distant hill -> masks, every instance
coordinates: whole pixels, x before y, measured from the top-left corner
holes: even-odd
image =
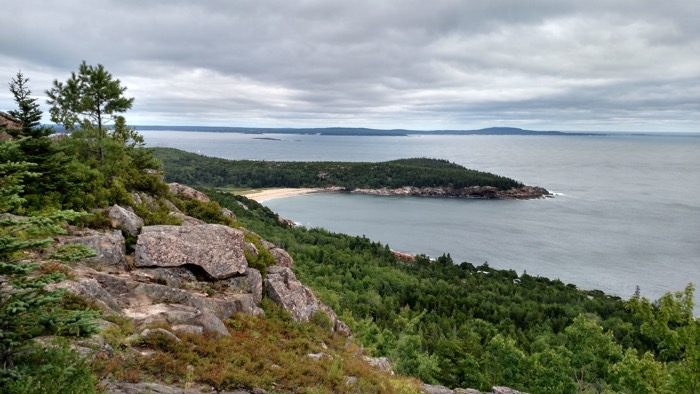
[[[509,178],[489,173],[468,169],[456,164],[443,160],[421,158],[405,159],[374,163],[366,162],[295,162],[232,160],[208,157],[172,148],[154,148],[153,152],[164,164],[167,181],[207,187],[225,187],[230,186],[256,188],[279,187],[341,187],[347,189],[401,188],[406,186],[421,187],[448,187],[463,188],[473,186],[490,186],[501,190],[522,187],[521,183]]]
[[[310,135],[349,136],[397,136],[420,135],[545,135],[550,136],[555,135],[559,136],[584,135],[602,135],[598,133],[571,132],[551,131],[539,131],[510,127],[493,127],[474,130],[426,130],[389,129],[355,128],[336,127],[322,128],[266,128],[232,127],[192,126],[134,126],[138,130],[165,130],[207,132],[221,132],[251,134],[287,134]]]

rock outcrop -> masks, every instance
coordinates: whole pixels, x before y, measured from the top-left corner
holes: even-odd
[[[293,258],[289,254],[287,251],[271,242],[261,239],[262,244],[270,253],[275,260],[276,265],[292,268],[294,264]],[[251,244],[252,247],[255,248],[255,255],[259,254],[256,247]]]
[[[263,282],[261,273],[257,269],[249,268],[246,271],[245,276],[240,276],[228,279],[222,282],[227,285],[230,290],[239,292],[243,294],[251,294],[255,302],[259,304],[262,300]]]
[[[92,230],[87,230],[80,234],[56,237],[58,244],[81,244],[93,249],[97,255],[89,259],[90,262],[122,269],[126,267],[126,257],[125,240],[120,230],[115,230],[111,232],[103,232]]]
[[[196,394],[263,394],[267,391],[257,389],[247,390],[241,389],[230,391],[219,391],[207,386],[195,385],[197,386],[186,388],[181,388],[176,386],[157,383],[139,382],[140,383],[122,382],[102,382],[104,392],[108,394]]]
[[[290,268],[281,266],[270,266],[268,270],[267,276],[265,280],[265,287],[267,294],[271,300],[277,303],[290,313],[295,321],[309,322],[316,313],[320,312],[327,315],[331,323],[333,331],[337,332],[344,335],[350,335],[350,331],[346,324],[339,319],[332,309],[325,305],[315,296],[311,290],[299,282]]]
[[[193,188],[177,183],[168,183],[170,193],[171,193],[180,197],[188,199],[193,199],[202,202],[206,203],[210,201],[209,197],[205,194]]]
[[[294,262],[292,258],[287,251],[281,248],[277,247],[272,247],[274,248],[268,249],[270,253],[274,258],[276,262],[276,265],[289,268],[293,267]]]
[[[223,321],[238,313],[257,315],[264,313],[258,306],[260,298],[260,290],[255,294],[239,289],[230,289],[224,281],[221,287],[215,294],[209,295],[202,292],[213,283],[198,281],[194,275],[190,276],[185,288],[176,288],[160,282],[155,275],[151,275],[145,270],[141,270],[107,273],[101,272],[85,267],[79,267],[74,272],[78,279],[64,281],[47,286],[47,289],[64,289],[89,299],[108,313],[118,313],[130,318],[139,326],[162,322],[175,326],[188,326],[199,327],[202,331],[222,335],[229,335]],[[242,279],[253,283],[261,281],[259,272],[254,271]]]
[[[120,229],[126,233],[133,236],[137,236],[144,224],[143,219],[136,215],[131,208],[124,208],[116,204],[110,208],[108,212],[112,227],[116,229]]]
[[[135,248],[135,267],[169,267],[192,266],[199,267],[213,279],[225,279],[246,272],[247,264],[244,254],[245,243],[242,231],[222,225],[212,224],[184,226],[161,225],[143,227]]]
[[[487,392],[482,392],[478,390],[472,389],[466,388],[468,389],[462,388],[450,389],[444,386],[437,385],[421,384],[421,392],[425,394],[527,394],[507,387],[496,386],[492,387],[491,391]]]

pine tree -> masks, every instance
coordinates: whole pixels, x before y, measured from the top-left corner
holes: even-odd
[[[64,83],[54,80],[52,88],[46,92],[49,97],[48,103],[52,106],[50,110],[51,120],[62,125],[68,130],[74,130],[77,124],[82,128],[96,129],[100,161],[104,161],[104,152],[103,141],[106,134],[106,124],[115,114],[122,113],[131,108],[134,99],[125,97],[126,87],[122,87],[119,79],[115,79],[100,63],[96,66],[88,65],[83,61],[79,67],[78,74],[72,73],[70,78]]]

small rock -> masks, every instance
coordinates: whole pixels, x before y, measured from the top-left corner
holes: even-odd
[[[224,217],[235,220],[236,219],[236,215],[230,210],[227,208],[223,208],[223,206],[220,210],[221,213]]]
[[[453,390],[450,389],[444,386],[438,385],[433,385],[425,384],[425,383],[421,385],[421,392],[425,394],[454,394]]]
[[[259,252],[257,248],[253,243],[249,242],[247,242],[245,246],[245,251],[246,251],[254,256],[258,257]]]
[[[128,209],[115,204],[115,205],[110,208],[108,212],[112,227],[119,229],[133,236],[137,236],[144,223],[143,219],[136,215],[130,208]]]
[[[142,331],[140,335],[141,337],[145,338],[155,334],[160,334],[172,340],[177,342],[181,342],[181,340],[175,335],[171,332],[162,328],[149,329],[147,328]]]
[[[204,332],[203,327],[200,326],[183,324],[178,324],[180,325],[174,325],[170,328],[175,332],[181,334],[198,335],[202,335]]]
[[[180,197],[188,199],[193,199],[201,202],[208,203],[210,200],[207,195],[199,191],[188,186],[177,183],[169,183],[168,185],[171,193]]]
[[[363,356],[363,359],[371,366],[379,370],[391,374],[389,375],[394,375],[393,368],[389,359],[385,357],[376,357]]]
[[[524,393],[507,387],[499,386],[495,386],[493,387],[492,388],[492,394],[526,394]]]
[[[352,386],[356,385],[358,380],[357,377],[353,376],[346,376],[345,384],[351,386]]]
[[[317,361],[322,359],[323,358],[330,358],[330,356],[328,354],[321,352],[317,353],[311,353],[307,354],[307,357]]]
[[[275,259],[277,265],[292,268],[294,263],[292,258],[283,248],[274,247],[268,250]]]

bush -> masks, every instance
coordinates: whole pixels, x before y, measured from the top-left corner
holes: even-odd
[[[84,393],[95,393],[96,379],[87,363],[76,353],[70,350],[66,343],[56,347],[51,346],[43,348],[36,345],[28,348],[15,359],[14,367],[0,372],[0,392],[8,394],[24,394],[41,393],[45,394]]]

